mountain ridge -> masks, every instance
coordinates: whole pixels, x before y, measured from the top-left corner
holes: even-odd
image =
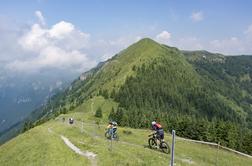
[[[230,65],[237,59],[224,57],[206,52],[211,55],[207,61],[200,52],[183,52],[178,49],[160,44],[150,39],[143,39],[130,46],[96,68],[85,74],[85,79],[81,80],[80,78],[74,81],[69,88],[57,95],[53,96],[49,104],[39,109],[40,115],[35,120],[31,120],[32,124],[25,127],[28,129],[32,127],[43,123],[57,116],[79,108],[82,104],[96,96],[102,96],[107,100],[112,100],[118,104],[109,110],[106,110],[106,119],[116,119],[120,125],[138,128],[147,128],[153,119],[160,121],[164,124],[164,128],[169,130],[173,128],[177,130],[178,135],[189,138],[214,142],[219,141],[222,145],[231,147],[247,153],[251,153],[251,145],[248,144],[251,133],[250,129],[251,122],[250,115],[252,111],[249,105],[251,98],[251,82],[239,83],[233,79],[239,76],[231,73],[236,71],[230,69]],[[240,126],[243,126],[242,132],[247,133],[242,146],[237,143]],[[245,70],[237,63],[237,72]],[[240,63],[244,63],[247,61],[238,59]],[[223,69],[227,70],[227,74],[223,73]],[[173,117],[169,116],[173,113]]]

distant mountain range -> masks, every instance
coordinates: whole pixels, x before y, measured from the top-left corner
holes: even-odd
[[[46,104],[49,98],[69,85],[69,80],[72,80],[77,75],[70,74],[67,72],[62,72],[52,71],[47,73],[27,74],[28,75],[22,74],[15,74],[11,73],[2,75],[0,82],[0,136],[10,128],[17,125],[20,122],[24,121],[31,112],[45,104]]]

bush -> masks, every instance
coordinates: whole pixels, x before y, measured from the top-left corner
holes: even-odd
[[[95,116],[95,117],[102,118],[102,110],[100,106],[96,111]]]

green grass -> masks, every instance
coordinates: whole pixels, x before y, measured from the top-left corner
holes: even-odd
[[[89,99],[81,105],[74,110],[70,112],[65,116],[71,116],[76,119],[80,121],[96,121],[94,122],[98,121],[101,123],[107,123],[109,114],[113,107],[115,110],[118,106],[118,103],[115,102],[111,99],[106,100],[101,96],[96,96],[91,99]],[[100,106],[102,110],[102,118],[97,118],[94,116],[96,111]],[[85,116],[80,116],[83,115],[83,112],[85,112]]]
[[[118,127],[118,133],[120,137],[120,141],[112,141],[112,151],[111,148],[111,142],[105,139],[104,135],[106,124],[106,118],[110,109],[118,104],[100,97],[96,97],[89,100],[75,110],[75,111],[68,114],[62,115],[40,126],[34,128],[8,142],[0,147],[0,163],[5,166],[20,165],[77,165],[90,165],[90,161],[86,158],[74,153],[73,151],[66,146],[60,137],[60,135],[64,135],[66,137],[75,145],[84,151],[88,150],[97,154],[97,165],[154,165],[168,165],[170,160],[170,155],[165,154],[157,150],[150,150],[147,143],[149,130]],[[175,149],[175,161],[177,166],[194,165],[208,166],[212,165],[233,166],[252,165],[252,160],[248,158],[226,151],[209,146],[185,141],[177,139]],[[98,120],[94,116],[94,110],[100,106],[102,106],[105,117],[101,121],[100,126],[94,123]],[[78,121],[73,125],[69,125],[67,122],[68,117],[73,117]],[[171,135],[166,133],[165,138],[167,142],[171,143]],[[131,131],[131,134],[126,134],[122,131]],[[49,132],[48,128],[50,128],[54,133]],[[62,122],[63,116],[67,120]],[[93,106],[90,105],[94,102]]]
[[[89,87],[85,92],[80,88],[75,91],[79,93],[84,96],[87,94],[98,94],[99,90],[106,90],[111,93],[113,90],[118,91],[119,89],[124,83],[128,77],[136,75],[136,71],[133,70],[133,67],[140,67],[144,64],[147,65],[151,62],[156,58],[165,55],[164,51],[168,49],[163,46],[156,42],[147,38],[135,43],[119,53],[111,59],[106,62],[102,67],[102,68],[93,74],[91,79],[82,87],[81,81],[78,81],[78,83],[82,88],[88,85]],[[170,48],[169,49],[171,51],[174,49]]]
[[[73,162],[76,165],[81,165],[84,163],[89,163],[88,159],[82,157],[76,154],[69,150],[69,148],[65,146],[63,141],[58,136],[48,132],[48,127],[47,129],[48,124],[44,124],[46,125],[39,126],[25,133],[20,135],[14,139],[5,144],[0,147],[0,166],[9,165],[7,166],[23,165],[27,166],[34,165],[71,165]]]
[[[145,38],[147,39],[143,39],[139,42],[135,43],[119,53],[118,56],[114,57],[113,59],[103,66],[103,68],[100,73],[98,73],[95,77],[95,79],[99,79],[99,81],[96,81],[94,85],[96,87],[100,87],[101,85],[103,89],[111,90],[114,89],[116,90],[125,82],[126,78],[130,76],[135,74],[136,73],[132,70],[133,66],[140,66],[144,63],[146,63],[147,64],[163,51],[163,49],[161,45],[157,43],[150,39]]]

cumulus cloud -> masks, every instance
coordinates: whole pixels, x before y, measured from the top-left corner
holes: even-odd
[[[40,20],[45,20],[41,12],[36,11],[35,16],[41,18],[31,25],[15,25],[7,22],[0,17],[0,34],[1,38],[0,43],[0,72],[5,71],[8,73],[27,74],[31,74],[40,72],[51,72],[61,70],[77,74],[85,71],[96,65],[99,61],[104,61],[110,58],[133,43],[141,39],[141,36],[146,36],[143,34],[122,36],[113,38],[94,38],[88,33],[82,31],[70,22],[60,21],[49,27]]]
[[[155,36],[157,37],[155,37],[157,41],[162,43],[166,43],[170,40],[171,36],[171,33],[168,32],[164,30],[165,31],[163,31],[157,35]]]
[[[177,47],[181,49],[190,50],[199,50],[204,48],[204,47],[201,40],[199,38],[195,37],[181,37],[181,38],[174,36],[171,39],[171,33],[169,33],[169,32],[165,30],[155,36],[155,40],[158,42],[170,45],[171,46]]]
[[[174,46],[184,50],[206,50],[212,52],[221,53],[227,55],[231,55],[248,54],[252,52],[252,48],[250,47],[249,42],[244,39],[239,38],[237,37],[233,37],[221,39],[217,39],[209,41],[201,39],[197,37],[184,37],[182,38],[174,39],[172,42],[172,46]]]
[[[202,21],[204,19],[204,15],[202,11],[197,11],[199,12],[193,12],[190,17],[192,20],[192,21],[197,22]]]
[[[38,20],[41,25],[45,25],[46,23],[44,17],[41,12],[42,11],[36,11],[35,14],[37,16]]]
[[[154,37],[157,41],[163,43],[185,50],[207,50],[213,52],[229,55],[251,54],[252,54],[252,24],[251,24],[242,32],[240,36],[234,36],[223,38],[218,38],[214,40],[206,40],[202,38],[200,38],[196,36],[189,36],[179,37],[175,36],[171,37],[170,33],[166,31],[163,31],[155,36]]]
[[[79,30],[75,28],[73,24],[64,21],[60,21],[54,25],[50,28],[44,27],[40,24],[36,23],[32,25],[30,29],[18,39],[18,43],[27,53],[27,55],[31,55],[33,56],[22,57],[22,59],[18,59],[7,64],[6,68],[11,70],[18,71],[25,71],[30,72],[39,71],[40,69],[49,68],[65,69],[74,70],[83,70],[88,69],[96,64],[95,60],[93,60],[82,50],[88,47],[90,35]],[[41,12],[36,11],[35,13],[37,16],[41,16],[41,22],[43,17]]]
[[[236,36],[224,38],[225,39],[217,39],[213,40],[208,43],[208,49],[211,51],[224,53],[222,54],[233,54],[231,55],[238,54],[251,54],[252,52],[252,46],[251,48],[252,42],[252,24],[250,24],[239,37]]]
[[[70,33],[74,31],[75,28],[73,24],[63,21],[62,21],[58,23],[53,26],[49,31],[49,35],[52,37],[58,38],[62,38]]]
[[[60,21],[49,27],[46,23],[42,12],[36,10],[35,14],[38,19],[37,22],[31,25],[26,25],[18,26],[14,24],[8,24],[0,16],[0,34],[1,38],[0,43],[0,72],[5,71],[21,72],[25,73],[41,71],[53,71],[53,69],[68,71],[84,72],[97,64],[97,62],[106,60],[143,37],[151,37],[157,41],[166,44],[177,47],[181,49],[192,50],[205,49],[211,51],[229,54],[247,54],[252,52],[252,24],[247,27],[241,34],[241,36],[229,37],[223,39],[217,38],[211,41],[195,36],[176,36],[165,30],[151,36],[147,33],[121,36],[117,38],[95,38],[88,33],[82,31],[70,22],[64,21]],[[202,12],[195,12],[199,13],[193,18],[198,21],[204,18]]]
[[[246,47],[246,42],[245,42],[240,39],[236,37],[229,37],[231,38],[221,39],[223,40],[218,39],[210,41],[209,44],[209,50],[212,51],[216,52],[220,52],[224,54],[243,54],[252,50],[248,47]]]
[[[51,46],[53,47],[48,47],[42,50],[36,58],[21,61],[17,60],[7,65],[8,68],[13,70],[22,71],[34,72],[40,69],[47,68],[70,69],[83,70],[90,68],[90,65],[94,65],[96,63],[94,62],[90,61],[86,55],[75,50],[70,52],[68,50],[68,52],[60,48]]]

